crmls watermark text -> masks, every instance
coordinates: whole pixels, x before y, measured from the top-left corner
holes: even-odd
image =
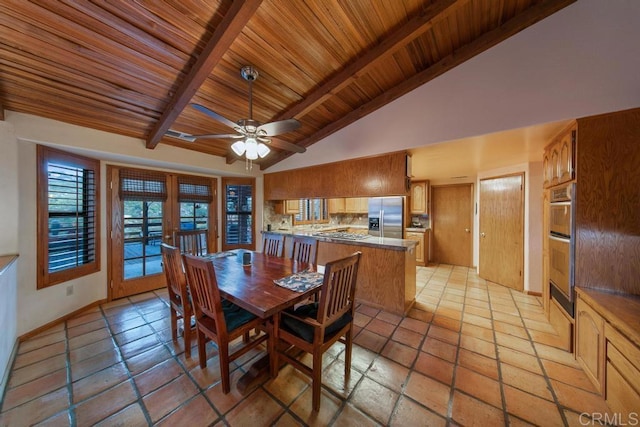
[[[640,425],[640,418],[637,412],[631,412],[627,414],[619,413],[615,413],[611,414],[594,412],[595,413],[581,413],[579,417],[579,421],[582,426],[604,425],[625,426],[636,426]]]

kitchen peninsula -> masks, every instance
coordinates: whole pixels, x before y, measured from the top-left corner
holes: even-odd
[[[292,230],[277,230],[276,233],[285,235],[285,254],[291,246],[291,236],[296,235],[301,235],[318,239],[317,258],[317,265],[324,265],[330,261],[348,256],[356,251],[362,252],[356,290],[356,300],[395,314],[402,315],[408,312],[415,301],[416,291],[416,264],[415,255],[416,241],[409,240],[362,235],[358,238],[351,238],[347,235],[342,237],[328,233],[326,229],[322,232],[307,229],[303,230],[290,229]]]

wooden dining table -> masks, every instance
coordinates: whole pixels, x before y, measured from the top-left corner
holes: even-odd
[[[279,326],[277,313],[307,299],[319,291],[319,287],[302,292],[293,291],[275,284],[274,280],[305,270],[316,268],[313,265],[282,257],[271,256],[258,252],[239,249],[208,256],[213,262],[217,281],[221,296],[259,317],[269,321],[275,344],[279,343],[277,337]],[[277,377],[279,367],[272,363],[273,358],[269,358],[268,354],[255,363],[252,367],[239,381],[237,387],[239,391],[244,392],[263,375],[270,371],[271,377]],[[244,254],[250,254],[251,259],[248,265],[243,262]]]

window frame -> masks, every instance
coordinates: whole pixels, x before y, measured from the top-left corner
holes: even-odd
[[[98,160],[66,152],[38,144],[37,149],[37,266],[37,289],[41,289],[91,274],[100,271],[100,247],[101,241],[100,228],[100,212],[101,208],[100,195],[101,188],[100,161]],[[49,214],[49,187],[48,166],[49,162],[93,171],[94,177],[94,194],[91,195],[94,201],[93,228],[94,242],[93,246],[94,260],[77,266],[54,272],[49,272],[49,245],[50,239]]]
[[[304,199],[299,199],[298,205],[299,207],[299,213],[293,215],[293,224],[296,225],[321,224],[328,224],[330,221],[330,217],[328,209],[328,199],[324,198],[306,198]],[[307,207],[312,204],[316,200],[320,200],[320,205],[322,212],[321,216],[326,215],[326,218],[321,218],[316,220],[312,218],[312,213]],[[297,219],[297,217],[304,218],[306,219]]]
[[[223,177],[221,182],[222,200],[222,250],[241,249],[256,250],[256,182],[255,178],[247,178]],[[227,221],[228,215],[234,215],[248,217],[251,223],[251,243],[239,244],[227,243]],[[241,209],[235,210],[228,210],[227,190],[227,186],[251,186],[251,207],[250,211]]]

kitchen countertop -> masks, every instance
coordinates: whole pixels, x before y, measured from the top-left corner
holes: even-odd
[[[412,232],[419,232],[424,233],[431,230],[429,229],[431,228],[421,227],[409,227],[405,228],[405,231]]]
[[[364,246],[380,248],[398,251],[406,251],[416,247],[417,242],[413,240],[409,240],[393,238],[377,237],[368,235],[362,239],[354,240],[334,238],[323,236],[316,236],[314,233],[336,230],[340,230],[346,228],[357,228],[350,226],[345,227],[341,226],[334,226],[325,228],[309,230],[310,229],[276,229],[269,232],[286,235],[295,235],[311,237],[320,241],[357,246]]]

